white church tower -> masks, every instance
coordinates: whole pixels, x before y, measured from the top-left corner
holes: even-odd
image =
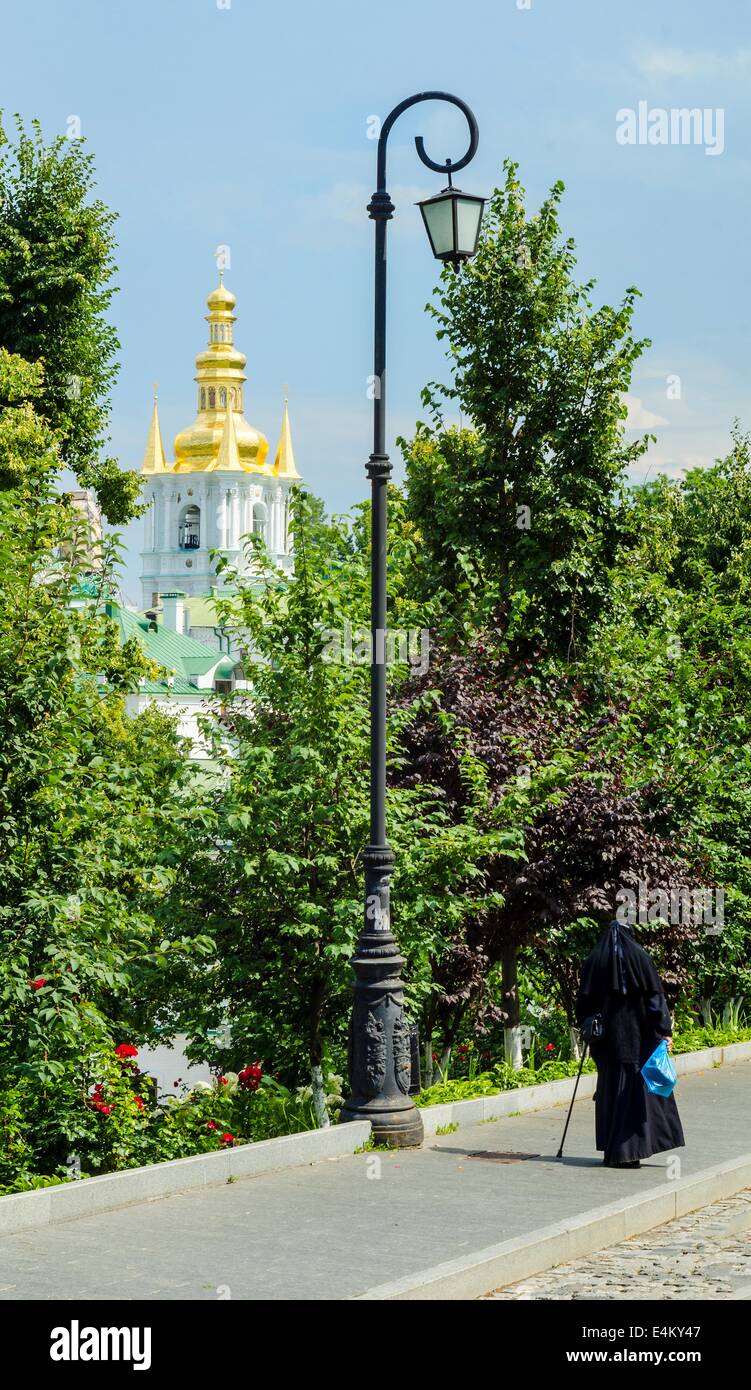
[[[245,553],[243,538],[252,532],[262,536],[271,558],[283,569],[291,569],[292,557],[289,523],[289,491],[299,477],[295,466],[286,399],[280,440],[273,466],[268,460],[268,440],[244,419],[243,408],[246,358],[233,344],[235,298],[219,278],[220,285],[208,298],[209,345],[196,357],[197,413],[194,423],[175,438],[175,461],[167,463],[161,437],[156,400],[141,474],[145,475],[144,499],[147,503],[142,571],[142,599],[145,610],[156,606],[162,593],[207,596],[216,577],[210,551],[221,551],[239,571],[246,572],[252,562]]]

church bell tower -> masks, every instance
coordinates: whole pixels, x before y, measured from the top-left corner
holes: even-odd
[[[266,437],[244,419],[245,357],[234,345],[235,296],[224,286],[222,277],[207,301],[208,345],[196,358],[197,415],[193,423],[175,437],[173,463],[166,460],[160,428],[156,395],[143,465],[145,511],[145,532],[142,556],[142,601],[145,609],[158,602],[157,595],[179,591],[189,596],[207,595],[216,580],[211,551],[222,552],[242,574],[251,568],[252,557],[246,553],[245,538],[252,533],[261,535],[272,560],[286,571],[292,567],[292,554],[289,521],[289,491],[300,476],[295,467],[288,411],[285,399],[280,441],[273,464],[268,458],[269,446]]]

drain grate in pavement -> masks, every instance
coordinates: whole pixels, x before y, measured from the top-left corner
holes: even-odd
[[[435,1149],[443,1153],[457,1154],[470,1158],[506,1164],[516,1163],[541,1157],[540,1153],[533,1153],[510,1151],[470,1151],[462,1149],[445,1147],[436,1144]]]

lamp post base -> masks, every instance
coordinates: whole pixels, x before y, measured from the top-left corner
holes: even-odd
[[[340,1123],[351,1121],[366,1120],[371,1123],[373,1141],[377,1144],[397,1148],[421,1147],[424,1140],[424,1128],[420,1112],[414,1104],[400,1105],[398,1101],[388,1105],[363,1100],[359,1103],[356,1097],[351,1097],[345,1104],[340,1115]]]
[[[342,1110],[340,1121],[369,1120],[375,1142],[396,1147],[417,1147],[423,1143],[423,1122],[409,1092],[412,1080],[412,1047],[410,1026],[404,1015],[404,995],[401,970],[404,963],[390,928],[389,881],[395,859],[388,844],[369,845],[364,852],[366,891],[364,927],[351,963],[355,977],[353,1009],[349,1033],[349,1073],[351,1093]]]

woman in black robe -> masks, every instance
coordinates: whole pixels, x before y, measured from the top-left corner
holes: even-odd
[[[607,927],[583,967],[575,1014],[580,1028],[599,1014],[602,1020],[602,1037],[593,1037],[589,1046],[597,1068],[596,1113],[596,1148],[604,1153],[604,1165],[612,1167],[639,1167],[642,1158],[684,1146],[684,1136],[674,1096],[662,1097],[647,1090],[640,1070],[662,1038],[671,1039],[672,1023],[660,979],[647,952],[637,943],[629,929],[615,921]]]

